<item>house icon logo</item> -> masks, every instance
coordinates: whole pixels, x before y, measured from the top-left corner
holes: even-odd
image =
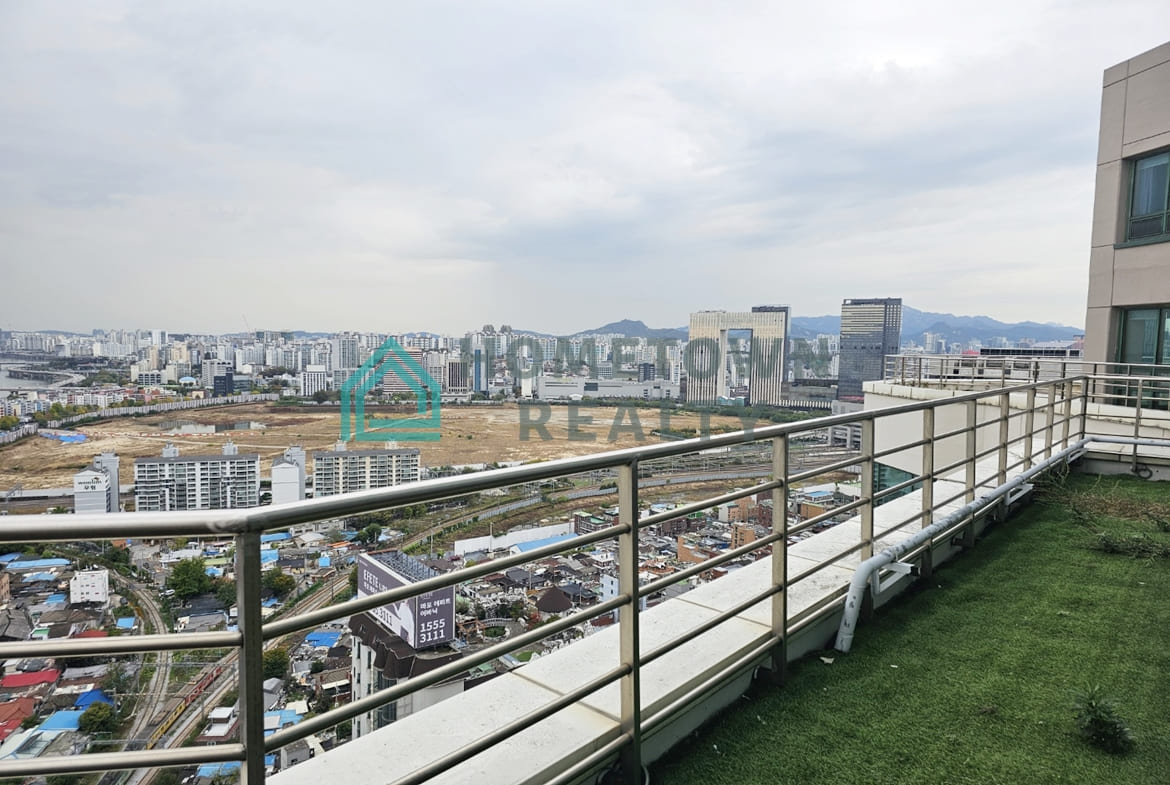
[[[394,338],[388,338],[340,387],[341,421],[340,439],[345,443],[351,439],[359,441],[437,441],[440,437],[440,386],[434,379]],[[417,417],[381,419],[372,417],[367,418],[365,412],[365,395],[390,372],[416,395]]]

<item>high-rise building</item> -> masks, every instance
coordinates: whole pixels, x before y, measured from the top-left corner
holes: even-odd
[[[748,381],[750,403],[780,405],[782,401],[782,387],[785,375],[789,316],[788,306],[756,306],[749,312],[704,311],[691,314],[688,341],[684,363],[687,373],[687,400],[702,405],[713,405],[729,395],[729,371],[732,362],[745,371],[739,374]],[[733,354],[729,333],[739,331],[746,334],[735,342],[748,347],[745,354]]]
[[[272,492],[272,504],[280,504],[299,501],[305,498],[306,478],[306,465],[304,449],[298,446],[292,446],[285,450],[283,455],[273,461],[271,474]]]
[[[141,511],[155,511],[219,509],[254,507],[259,505],[259,454],[240,454],[236,445],[230,441],[224,444],[222,455],[180,456],[178,448],[168,442],[160,458],[136,458],[134,469],[136,510]]]
[[[351,681],[355,700],[458,660],[463,655],[446,645],[456,638],[454,588],[448,587],[395,603],[380,606],[350,619],[353,641],[351,653]],[[439,574],[421,562],[402,552],[385,551],[359,555],[357,563],[357,596],[364,597],[430,578]],[[354,718],[354,738],[361,736],[463,691],[465,674],[459,674],[399,700]]]
[[[74,510],[77,514],[118,512],[119,508],[119,493],[120,489],[118,475],[120,462],[118,456],[111,452],[105,452],[94,458],[90,466],[74,475]]]
[[[1091,247],[1084,355],[1088,360],[1161,365],[1170,364],[1170,42],[1104,70]]]
[[[202,388],[214,390],[215,384],[215,378],[218,376],[223,376],[226,371],[231,368],[231,364],[227,361],[213,358],[205,358],[202,363]]]
[[[300,392],[301,397],[311,397],[319,391],[326,390],[328,386],[328,373],[325,365],[309,364],[299,374]]]
[[[395,448],[388,445],[385,449],[347,450],[346,443],[338,441],[333,451],[313,452],[314,468],[314,496],[318,497],[393,486],[419,480],[421,473],[420,451],[416,448]]]
[[[858,400],[863,398],[862,382],[883,379],[886,356],[897,354],[900,344],[902,308],[901,298],[880,298],[876,299],[847,299],[842,304],[840,337],[840,359],[838,375],[838,398],[844,400]]]
[[[335,336],[331,342],[330,365],[333,371],[355,370],[362,365],[361,348],[357,335],[347,333]]]

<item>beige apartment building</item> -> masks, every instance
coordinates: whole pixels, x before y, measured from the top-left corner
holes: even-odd
[[[729,394],[731,388],[747,383],[751,404],[781,405],[783,398],[783,384],[785,380],[786,356],[790,314],[788,306],[763,305],[754,307],[748,312],[704,311],[691,314],[685,364],[687,368],[687,401],[701,405],[714,405]],[[745,342],[742,338],[734,347],[728,337],[731,330],[751,334]]]
[[[1170,365],[1170,42],[1107,69],[1104,74],[1086,322],[1085,357],[1089,360]]]

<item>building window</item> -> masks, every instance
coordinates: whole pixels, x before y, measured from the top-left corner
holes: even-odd
[[[1170,305],[1166,306],[1128,309],[1123,312],[1118,359],[1122,363],[1170,365]]]
[[[1133,184],[1130,202],[1130,212],[1126,240],[1138,240],[1152,238],[1163,238],[1170,234],[1170,218],[1167,213],[1170,202],[1170,151],[1137,159],[1133,163]]]
[[[1142,408],[1170,409],[1170,326],[1170,303],[1151,307],[1124,309],[1122,315],[1117,358],[1120,363],[1163,367],[1144,368],[1131,366],[1123,369],[1124,374],[1156,378],[1143,379],[1141,385],[1131,380],[1111,386],[1114,394],[1120,397],[1112,402],[1124,406],[1134,406],[1140,396]]]

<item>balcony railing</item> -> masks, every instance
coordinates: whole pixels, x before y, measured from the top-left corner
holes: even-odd
[[[644,763],[644,742],[727,684],[729,676],[764,667],[782,681],[793,637],[841,614],[849,586],[829,568],[853,567],[874,556],[879,547],[907,540],[958,509],[963,513],[946,529],[919,539],[874,580],[875,592],[905,563],[916,558],[929,562],[936,549],[974,540],[974,523],[1018,500],[1018,495],[995,491],[1047,460],[1074,461],[1095,438],[1141,462],[1170,461],[1164,442],[1168,425],[1161,413],[1131,406],[1121,433],[1116,419],[1098,420],[1094,413],[1113,399],[1116,384],[1143,386],[1148,377],[1084,374],[1040,379],[1012,386],[1005,374],[998,388],[715,436],[639,447],[276,506],[195,512],[80,515],[54,519],[8,517],[0,536],[6,543],[207,537],[235,538],[239,631],[0,643],[0,658],[91,656],[231,647],[238,657],[240,709],[239,741],[215,746],[134,750],[0,762],[0,778],[239,761],[244,783],[260,783],[265,777],[265,754],[610,612],[619,610],[616,665],[565,690],[554,700],[518,716],[501,717],[494,730],[405,773],[387,773],[383,779],[409,784],[429,780],[616,684],[619,693],[616,731],[556,772],[555,782],[576,782],[617,760],[628,782],[636,781]],[[467,655],[463,659],[264,736],[263,655],[267,642],[334,620],[602,541],[617,539],[617,596]],[[563,542],[480,564],[395,589],[267,623],[261,617],[261,534],[286,527],[589,473],[596,477],[616,473],[618,524]],[[770,494],[773,516],[769,535],[648,583],[639,583],[639,533],[655,524],[763,493]],[[739,597],[718,612],[651,645],[641,639],[640,599],[762,550],[770,551],[770,577],[765,588]],[[765,474],[759,483],[642,517],[639,496],[655,469],[679,458],[726,449],[730,458],[747,445],[764,461]],[[767,630],[754,642],[667,703],[648,708],[641,690],[647,668],[691,641],[762,608]],[[840,507],[793,523],[785,513],[793,487],[860,465],[860,497]],[[798,542],[845,512],[854,514],[848,541],[838,538],[828,552],[794,570],[789,555]],[[808,455],[833,426],[858,424],[862,433],[860,452],[834,452],[810,467]],[[902,465],[904,478],[884,488],[876,481],[878,465]],[[884,505],[912,490],[915,497]],[[346,756],[345,745],[325,756]]]
[[[945,387],[952,389],[977,390],[1034,382],[1051,381],[1075,377],[1091,377],[1103,384],[1122,384],[1122,394],[1135,395],[1139,384],[1151,393],[1164,395],[1170,380],[1170,365],[1123,363],[1091,361],[1075,357],[985,355],[938,355],[911,354],[886,356],[884,380],[903,385]]]

